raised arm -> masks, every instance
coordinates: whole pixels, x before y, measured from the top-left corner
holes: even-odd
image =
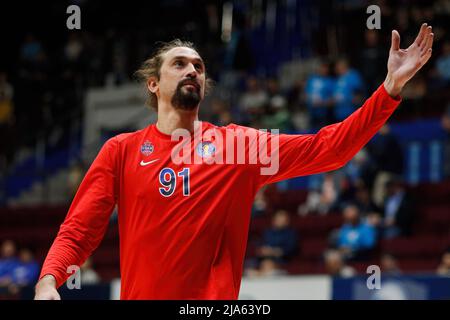
[[[415,41],[406,49],[399,49],[400,37],[397,31],[392,31],[392,39],[388,63],[388,73],[384,82],[361,107],[343,121],[323,128],[315,135],[278,135],[278,171],[270,175],[261,175],[260,184],[267,184],[290,178],[335,170],[343,166],[372,138],[388,119],[401,101],[399,94],[404,86],[430,58],[433,39],[431,28],[423,24]],[[274,137],[269,135],[269,144],[277,146],[273,142]],[[277,157],[277,152],[273,153]]]

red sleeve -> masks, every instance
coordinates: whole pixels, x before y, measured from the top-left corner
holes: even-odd
[[[60,228],[56,238],[51,247],[45,260],[39,279],[48,274],[53,275],[56,279],[58,289],[67,279],[71,275],[67,273],[67,267],[71,265],[81,266],[84,262],[97,247],[105,234],[111,214],[116,202],[116,196],[117,192],[116,183],[116,158],[118,145],[116,138],[113,138],[108,141],[104,145],[85,176],[76,194],[66,217]]]
[[[307,135],[290,135],[282,134],[278,136],[279,154],[278,172],[270,175],[260,175],[260,184],[268,184],[295,177],[308,175],[335,170],[345,165],[377,132],[389,118],[401,101],[401,97],[391,98],[382,84],[361,107],[342,122],[324,127],[317,134]],[[274,135],[269,134],[268,144],[273,146]]]

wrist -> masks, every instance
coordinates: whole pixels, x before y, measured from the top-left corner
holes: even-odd
[[[399,96],[402,90],[403,85],[398,84],[398,82],[394,80],[392,76],[388,73],[388,74],[384,82],[384,87],[387,93],[393,98],[395,98]]]
[[[39,280],[37,284],[35,289],[42,287],[50,286],[51,287],[56,288],[56,280],[54,276],[50,274],[47,274]]]

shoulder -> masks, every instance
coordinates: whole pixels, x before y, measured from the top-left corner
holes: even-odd
[[[254,128],[244,126],[235,124],[236,123],[231,123],[225,126],[219,126],[212,124],[208,122],[202,121],[202,132],[204,132],[210,130],[216,130],[220,131],[225,134],[225,133],[230,132],[236,133],[243,132],[241,133],[256,132],[263,132],[259,130]]]
[[[226,126],[220,128],[224,128],[225,131],[230,131],[246,133],[252,132],[250,133],[263,133],[263,131],[251,127],[241,126],[243,125],[238,125],[234,123],[231,123]]]
[[[144,134],[144,133],[147,129],[147,128],[136,131],[124,133],[119,134],[113,137],[106,141],[105,145],[116,145],[114,146],[120,145],[127,144],[135,140],[136,139],[140,139]]]
[[[130,144],[133,145],[143,137],[143,132],[147,129],[143,129],[134,132],[122,133],[114,136],[110,138],[105,142],[101,148],[100,153],[101,154],[109,155],[110,159],[114,158],[122,150],[126,149]]]

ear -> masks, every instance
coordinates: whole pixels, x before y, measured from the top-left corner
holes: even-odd
[[[159,87],[159,83],[156,77],[150,77],[147,82],[147,87],[149,91],[155,94],[156,94],[157,90],[158,92]]]

